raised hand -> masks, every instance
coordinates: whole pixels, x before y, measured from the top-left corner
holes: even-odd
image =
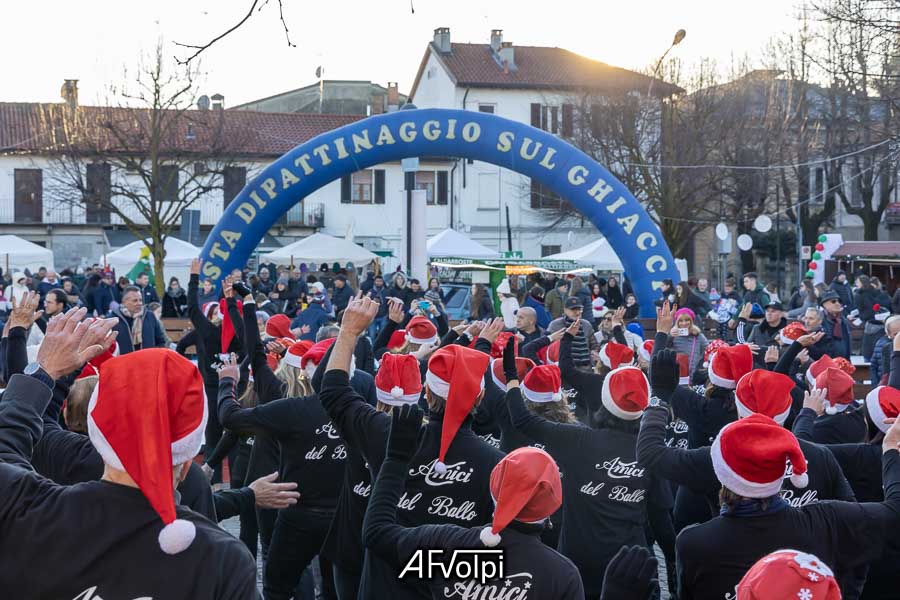
[[[479,336],[480,337],[487,340],[492,343],[493,343],[505,327],[503,319],[498,317],[490,321],[481,332]]]
[[[231,287],[239,296],[245,299],[252,296],[252,291],[248,285],[240,279],[237,279],[232,281]]]
[[[277,341],[269,341],[266,346],[268,352],[279,355],[282,355],[286,352],[287,348]]]
[[[510,336],[504,348],[502,359],[503,371],[508,387],[514,382],[518,385],[518,373],[516,365],[515,346],[515,338]]]
[[[236,381],[240,379],[240,373],[236,355],[232,353],[226,356],[217,370],[219,379],[220,381],[226,378],[230,378]]]
[[[670,332],[673,326],[673,316],[676,309],[677,311],[677,305],[670,305],[668,301],[665,301],[662,306],[657,312],[657,321],[656,328],[657,332]]]
[[[196,258],[191,261],[190,272],[191,275],[200,275],[201,271],[202,262],[200,258]]]
[[[824,401],[827,394],[827,390],[823,388],[821,389],[813,388],[813,389],[804,393],[803,408],[808,408],[814,410],[818,416],[824,414]]]
[[[399,324],[403,322],[405,316],[404,311],[404,305],[402,301],[393,297],[387,298],[388,306],[388,318],[392,321]]]
[[[275,483],[280,473],[275,472],[271,474],[264,476],[254,481],[248,487],[254,491],[255,501],[257,507],[267,509],[279,509],[286,508],[297,503],[300,496],[299,492],[295,491],[298,483],[292,482]]]
[[[797,358],[801,364],[806,364],[810,360],[808,351],[805,347],[804,349],[800,351],[797,355]]]
[[[432,353],[437,349],[437,346],[432,344],[422,344],[416,351],[412,353],[416,358],[416,359],[421,361],[429,358]]]
[[[230,298],[234,297],[235,293],[233,289],[233,280],[231,275],[228,275],[222,282],[222,288],[223,294],[225,298]]]
[[[580,335],[582,332],[582,324],[580,320],[576,320],[565,329],[563,333],[568,334],[574,337]]]
[[[344,311],[341,323],[341,333],[346,332],[357,336],[367,329],[374,319],[378,312],[379,308],[379,303],[369,298],[362,298],[358,300],[353,300],[349,302],[347,307]]]
[[[650,373],[649,371],[651,388],[654,394],[658,392],[667,393],[674,391],[678,387],[680,376],[680,372],[676,356],[676,352],[671,349],[667,348],[659,351],[651,357]]]
[[[481,332],[485,327],[485,323],[481,321],[474,321],[466,329],[465,333],[470,339],[474,339],[479,336]]]
[[[743,305],[739,314],[739,317],[745,319],[749,318],[752,311],[752,304],[748,302]]]
[[[760,350],[760,346],[756,345],[758,344],[749,343],[744,344],[749,347],[753,355],[757,355],[758,354]]]
[[[43,311],[35,311],[41,298],[37,292],[30,291],[21,298],[18,304],[14,296],[12,300],[12,309],[9,319],[10,328],[21,327],[26,329],[30,328],[33,323],[43,315]]]
[[[625,306],[617,308],[613,314],[612,318],[612,322],[613,326],[618,325],[624,327]]]
[[[658,561],[646,548],[636,545],[631,547],[623,546],[608,564],[604,577],[601,600],[643,600],[651,597],[658,584]]]
[[[777,363],[779,358],[779,349],[775,346],[769,346],[766,351],[764,358],[764,363]]]
[[[387,453],[389,458],[408,461],[413,457],[417,448],[417,439],[423,416],[421,409],[415,404],[405,404],[401,406],[392,408],[392,422],[388,442]]]
[[[815,332],[806,334],[799,337],[796,341],[802,345],[805,349],[813,345],[819,341],[824,337],[825,333],[824,331]]]
[[[84,308],[74,308],[64,313],[55,315],[48,323],[44,338],[37,355],[37,361],[46,372],[54,379],[58,379],[74,371],[99,354],[112,343],[106,337],[110,329],[118,321],[114,319],[104,320],[100,323],[81,323],[88,311]],[[92,343],[98,339],[104,339],[104,343]],[[88,335],[93,326],[95,329]]]

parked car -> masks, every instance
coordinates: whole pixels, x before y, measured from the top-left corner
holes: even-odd
[[[444,305],[448,320],[453,321],[467,320],[471,317],[469,311],[471,292],[471,284],[459,283],[442,283],[441,286],[444,296]],[[492,304],[494,301],[493,290],[486,284],[485,289],[491,298]]]

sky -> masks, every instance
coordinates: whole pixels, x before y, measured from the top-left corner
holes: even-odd
[[[314,83],[316,67],[324,66],[325,78],[399,82],[401,92],[409,92],[425,48],[437,26],[450,27],[452,41],[488,43],[491,28],[504,29],[504,40],[521,45],[558,46],[616,66],[641,70],[656,62],[680,27],[687,31],[686,39],[670,53],[688,66],[710,57],[723,69],[744,56],[758,64],[762,50],[771,38],[796,28],[793,0],[757,0],[750,4],[733,0],[631,0],[613,3],[606,0],[558,0],[538,2],[531,0],[411,0],[402,0],[284,1],[284,18],[296,47],[287,47],[276,0],[271,0],[243,26],[201,55],[201,94],[223,93],[227,107]],[[253,0],[113,0],[43,0],[42,2],[5,2],[0,32],[0,101],[57,102],[63,79],[79,79],[80,101],[85,104],[101,103],[109,86],[123,80],[125,69],[134,70],[142,55],[152,51],[161,37],[167,56],[187,55],[172,42],[202,43],[227,29],[246,13]]]

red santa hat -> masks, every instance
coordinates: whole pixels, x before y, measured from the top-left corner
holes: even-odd
[[[522,382],[521,389],[524,398],[529,401],[539,403],[545,403],[558,401],[563,398],[561,391],[561,375],[558,366],[554,365],[541,365],[529,371]]]
[[[837,367],[837,363],[828,355],[824,355],[817,360],[812,362],[807,369],[806,375],[809,386],[815,386],[816,378],[829,367]]]
[[[849,375],[853,375],[856,371],[856,367],[845,357],[836,357],[834,361],[835,366],[843,371]]]
[[[492,470],[490,478],[490,491],[495,503],[492,525],[481,530],[480,539],[486,547],[495,547],[501,542],[500,533],[513,521],[534,524],[543,522],[560,508],[562,501],[561,480],[557,464],[545,451],[532,447],[521,447],[507,454]]]
[[[753,356],[749,346],[742,344],[738,345],[723,347],[711,355],[709,360],[708,375],[710,382],[719,387],[727,389],[734,389],[741,377],[753,369]]]
[[[651,358],[654,346],[654,340],[645,340],[641,345],[638,350],[640,359],[644,361],[649,363]]]
[[[429,359],[425,382],[432,393],[445,399],[445,404],[442,422],[441,440],[438,460],[434,465],[434,471],[440,474],[445,473],[447,468],[445,462],[446,454],[461,424],[470,413],[484,386],[484,374],[489,366],[490,358],[487,354],[459,345],[452,344],[439,349]]]
[[[88,431],[92,443],[108,466],[129,474],[164,524],[158,538],[161,549],[168,554],[177,554],[190,546],[196,534],[194,522],[177,518],[172,475],[173,467],[192,460],[200,450],[208,415],[202,376],[192,362],[168,349],[147,349],[108,360],[100,367],[98,381],[88,405]]]
[[[599,357],[603,365],[612,370],[617,368],[621,365],[631,365],[634,359],[634,352],[629,346],[612,341],[608,341],[599,351]]]
[[[100,366],[108,360],[119,355],[119,348],[116,341],[111,348],[106,350],[85,364],[81,372],[76,378],[76,380],[98,375]]]
[[[310,340],[300,340],[290,344],[282,359],[288,365],[298,368],[302,368],[302,359],[306,354],[314,345]],[[279,343],[283,343],[284,340],[278,340]]]
[[[704,367],[708,367],[711,355],[717,351],[722,348],[727,348],[729,344],[725,341],[720,339],[716,339],[709,342],[704,352],[704,356],[703,361]]]
[[[222,320],[220,339],[222,352],[227,352],[235,335],[235,331],[229,310],[228,312],[226,298],[219,299],[219,307]],[[241,300],[236,300],[236,307],[239,314],[243,317],[243,304]]]
[[[219,303],[214,301],[210,301],[203,304],[202,309],[203,314],[208,320],[212,318],[212,314],[214,309],[219,309]]]
[[[804,325],[799,322],[792,322],[785,326],[779,333],[780,341],[784,344],[789,345],[796,341],[800,337],[807,334],[808,332]]]
[[[690,371],[690,358],[687,354],[679,353],[676,356],[676,361],[679,367],[679,385],[689,385],[691,380]]]
[[[556,340],[550,344],[541,348],[537,353],[538,358],[545,364],[551,364],[556,365],[559,361],[560,340]]]
[[[721,484],[738,495],[749,498],[766,498],[777,494],[781,488],[788,460],[792,467],[791,483],[798,488],[804,488],[808,483],[807,464],[798,442],[792,433],[767,416],[758,413],[728,424],[722,428],[711,446],[711,456],[715,473]]]
[[[518,354],[518,338],[516,338],[514,333],[510,332],[502,332],[498,334],[491,347],[491,358],[502,358],[506,345],[510,337],[514,337],[514,349],[516,354]]]
[[[436,344],[439,340],[436,327],[428,318],[421,316],[416,316],[411,319],[407,325],[406,330],[406,339],[411,343],[420,345],[429,344]]]
[[[816,377],[815,388],[826,390],[826,397],[824,403],[826,413],[832,415],[842,412],[854,403],[854,388],[855,382],[852,377],[837,367],[828,367]]]
[[[301,358],[301,367],[310,379],[312,378],[318,365],[324,357],[328,350],[336,340],[336,338],[329,338],[316,343],[305,352]],[[353,359],[351,359],[351,377],[353,370]]]
[[[794,387],[794,382],[789,376],[763,369],[756,369],[742,377],[739,381],[735,391],[735,402],[739,417],[744,418],[754,414],[762,414],[771,418],[782,426],[790,412],[792,405],[791,391]]]
[[[629,366],[622,366],[609,372],[604,379],[602,389],[602,402],[605,408],[613,415],[623,420],[632,421],[640,418],[649,401],[649,382],[641,369]]]
[[[265,332],[269,337],[297,339],[296,337],[290,329],[291,319],[284,314],[279,313],[270,317],[265,325]]]
[[[378,400],[387,405],[396,406],[417,403],[421,395],[422,385],[418,359],[414,355],[385,353],[382,358],[380,366],[375,378],[376,396]]]
[[[405,344],[407,339],[406,337],[407,331],[404,329],[398,329],[394,331],[390,337],[387,345],[388,349],[396,349],[401,348]]]
[[[887,418],[897,418],[900,413],[900,391],[890,386],[878,386],[868,393],[865,400],[870,420],[885,434],[891,426],[883,422]]]
[[[502,359],[498,358],[491,361],[491,377],[494,384],[501,390],[505,392],[507,389],[507,382],[503,370]],[[522,357],[516,357],[516,365],[519,382],[523,381],[528,372],[535,367],[535,363],[530,359]]]
[[[758,560],[744,576],[736,587],[736,600],[771,600],[775,599],[824,600],[842,600],[841,591],[832,571],[827,565],[815,556],[795,550],[778,550]]]

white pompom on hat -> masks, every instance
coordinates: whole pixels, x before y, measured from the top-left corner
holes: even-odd
[[[414,355],[385,353],[382,358],[380,366],[375,378],[376,394],[377,399],[383,403],[392,406],[417,403],[420,397],[423,386],[418,361]]]

